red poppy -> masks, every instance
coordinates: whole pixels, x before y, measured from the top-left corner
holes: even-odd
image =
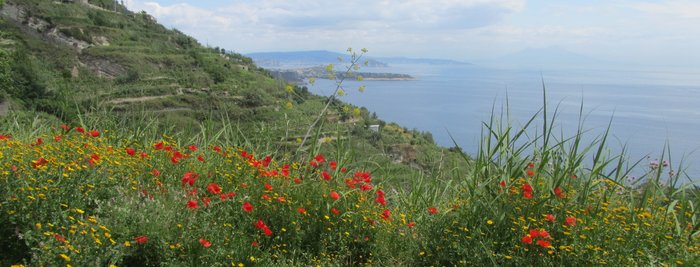
[[[360,191],[367,191],[372,189],[373,187],[372,185],[368,184],[363,184],[360,189],[362,190]]]
[[[199,149],[198,148],[198,147],[194,145],[190,145],[188,148],[189,150],[193,152]]]
[[[530,229],[529,232],[529,236],[533,238],[535,238],[539,236],[539,231],[535,229]]]
[[[528,168],[534,168],[535,166],[535,164],[533,163],[528,163]]]
[[[555,220],[555,216],[552,214],[547,214],[546,213],[545,218],[548,222],[554,222]]]
[[[297,209],[298,213],[305,215],[307,214],[307,212],[304,208],[300,207]]]
[[[347,172],[347,168],[341,168],[341,172],[346,173]]]
[[[88,132],[89,135],[93,137],[97,137],[100,136],[100,132],[96,130],[92,130]]]
[[[269,228],[262,220],[258,220],[256,223],[256,228],[263,230],[265,235],[269,236],[272,235],[272,231]]]
[[[258,247],[259,246],[257,242],[257,240],[256,242],[255,240],[251,242],[251,246],[254,247]]]
[[[85,133],[85,132],[84,128],[80,127],[76,127],[75,130],[80,133]]]
[[[208,207],[210,202],[211,202],[211,199],[208,197],[203,197],[202,199],[202,203],[203,202],[205,207]]]
[[[385,209],[382,213],[381,215],[382,219],[388,220],[389,219],[391,215],[391,211],[387,209]]]
[[[236,195],[236,193],[234,192],[228,192],[230,193],[220,194],[220,198],[222,201],[232,197]]]
[[[148,242],[148,237],[144,235],[136,237],[133,239],[135,240],[137,244],[144,244]]]
[[[548,248],[551,247],[551,243],[550,242],[546,240],[540,239],[541,240],[537,240],[537,245],[544,248]]]
[[[134,156],[136,152],[134,148],[129,148],[131,147],[125,149],[125,150],[128,155],[133,156]]]
[[[199,242],[203,247],[208,248],[211,246],[211,242],[205,239],[201,238],[200,237]]]
[[[264,234],[267,236],[271,236],[273,232],[268,228],[266,226],[264,229],[263,227]]]
[[[146,152],[141,152],[140,155],[141,158],[145,158],[149,156],[148,155]]]
[[[71,127],[65,124],[61,124],[60,127],[65,131],[71,130],[70,129]]]
[[[337,201],[338,199],[339,201],[340,195],[336,192],[334,191],[330,193],[330,197],[335,200]]]
[[[188,172],[184,174],[181,180],[183,185],[187,184],[191,186],[194,186],[195,181],[198,179],[198,175],[192,172]]]
[[[205,162],[205,159],[200,155],[198,155],[197,158],[197,160],[201,162]]]
[[[222,151],[220,147],[218,146],[214,146],[213,149],[215,151],[221,153]]]
[[[336,170],[337,166],[337,163],[335,161],[331,161],[329,164],[329,165],[332,170]]]
[[[286,164],[282,167],[281,171],[281,175],[284,177],[288,177],[290,173],[289,168],[290,170],[290,166]]]
[[[435,207],[430,207],[426,210],[431,214],[436,214],[438,213],[438,209]]]
[[[265,184],[264,185],[265,189],[269,191],[273,190],[273,186],[268,183],[267,183]]]
[[[242,208],[244,211],[249,213],[253,211],[253,206],[248,202],[244,202],[242,206]]]
[[[54,136],[54,141],[56,142],[60,142],[62,140],[62,136],[58,135]]]
[[[530,176],[534,176],[535,174],[536,173],[532,170],[527,170],[527,175]]]
[[[265,223],[261,220],[258,220],[256,223],[256,228],[261,229],[265,228],[266,227],[267,227]]]
[[[62,243],[64,243],[65,242],[65,238],[59,234],[54,234],[55,239],[59,242]]]
[[[207,190],[213,194],[220,194],[222,191],[221,187],[217,184],[215,183],[211,183],[207,186]]]
[[[299,184],[303,181],[299,178],[295,178],[294,181],[295,184]]]
[[[549,238],[551,237],[549,233],[545,230],[543,229],[538,232],[538,235],[543,238]]]
[[[557,198],[563,198],[564,196],[563,192],[560,187],[555,187],[553,191]]]
[[[310,161],[309,164],[314,167],[318,167],[318,163],[315,161]]]
[[[323,163],[325,160],[325,158],[323,154],[318,154],[318,155],[314,157],[314,160],[319,163]]]
[[[161,172],[159,170],[155,169],[154,168],[151,172],[152,175],[156,177],[160,176],[161,174]]]
[[[176,157],[171,157],[171,159],[170,159],[173,164],[175,164],[179,163],[179,159]]]
[[[575,217],[567,217],[565,220],[565,225],[570,226],[576,226],[577,220]]]
[[[35,168],[49,164],[48,163],[48,161],[42,157],[40,157],[40,158],[34,161],[32,161],[32,167]]]
[[[36,146],[44,144],[43,143],[43,139],[41,138],[37,138],[36,142],[32,145]]]
[[[533,241],[531,236],[530,235],[526,235],[521,238],[521,242],[525,244],[532,244]]]
[[[198,201],[196,200],[189,200],[187,204],[187,208],[192,209],[197,209],[198,207]]]
[[[338,210],[335,208],[331,208],[331,213],[335,214],[333,215],[338,215],[339,214],[339,210]]]
[[[532,195],[533,189],[531,185],[526,183],[527,184],[522,185],[522,191],[523,197],[527,199],[531,199],[532,197]]]
[[[329,181],[333,178],[331,176],[327,171],[323,170],[325,171],[322,171],[322,176],[324,180]]]
[[[377,190],[376,192],[377,196],[375,200],[375,202],[383,206],[386,206],[385,193],[381,190]]]
[[[158,142],[160,143],[157,143],[153,145],[154,149],[159,150],[163,149],[164,147],[164,143],[162,142]]]
[[[505,181],[500,181],[499,185],[501,188],[505,188],[506,186],[506,185]]]

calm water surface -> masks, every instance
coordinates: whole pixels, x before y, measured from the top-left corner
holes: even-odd
[[[612,118],[610,145],[611,150],[618,150],[626,143],[628,147],[630,158],[635,160],[649,156],[652,160],[660,157],[663,146],[668,141],[671,148],[672,163],[676,164],[683,158],[690,166],[687,172],[696,180],[700,180],[700,145],[700,71],[648,71],[602,70],[536,70],[488,68],[469,66],[396,65],[392,67],[368,71],[406,73],[418,78],[412,81],[381,81],[345,82],[347,95],[342,97],[344,101],[368,108],[384,120],[396,122],[407,128],[431,132],[439,145],[448,147],[453,146],[448,131],[468,153],[474,153],[478,147],[482,121],[488,120],[494,106],[498,111],[508,98],[513,124],[518,125],[525,122],[543,106],[542,88],[545,83],[550,112],[559,104],[558,131],[562,131],[568,136],[575,132],[582,102],[585,121],[584,128],[590,131],[590,138],[603,133]],[[332,81],[320,80],[309,90],[327,96],[335,88]],[[363,94],[354,89],[362,84],[368,87]]]

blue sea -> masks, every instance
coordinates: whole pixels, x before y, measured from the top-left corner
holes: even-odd
[[[352,104],[365,107],[387,122],[395,122],[409,129],[431,132],[437,144],[447,147],[454,146],[450,134],[467,153],[475,153],[478,149],[483,121],[488,121],[494,108],[499,115],[507,99],[512,125],[522,125],[543,106],[543,84],[546,89],[546,96],[550,114],[558,107],[557,132],[569,137],[576,131],[582,103],[584,126],[589,140],[603,133],[612,119],[609,147],[614,154],[626,144],[630,161],[642,160],[642,166],[660,158],[665,144],[670,147],[671,164],[674,168],[683,160],[691,180],[700,180],[700,71],[684,70],[672,70],[568,69],[489,68],[475,66],[433,65],[393,65],[388,68],[362,70],[366,71],[400,73],[413,75],[417,80],[403,81],[346,81],[343,85],[348,94],[340,98]],[[312,92],[323,95],[330,95],[335,88],[333,81],[319,80],[309,88]],[[541,133],[541,115],[530,134]],[[355,89],[362,85],[366,85],[366,91],[362,94]],[[638,169],[635,173],[639,176],[644,170]]]

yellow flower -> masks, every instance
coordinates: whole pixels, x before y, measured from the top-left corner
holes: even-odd
[[[494,222],[493,221],[489,219],[488,221],[487,219],[487,224],[490,225],[492,225]]]
[[[70,257],[65,254],[60,254],[59,256],[65,260],[66,262],[70,262]]]

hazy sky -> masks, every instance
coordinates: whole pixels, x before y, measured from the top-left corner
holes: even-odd
[[[206,1],[184,0],[124,0],[131,10],[145,10],[166,26],[176,28],[211,46],[217,46],[243,53],[270,51],[323,50],[344,51],[346,47],[369,48],[371,56],[401,56],[447,58],[469,61],[489,59],[528,48],[557,47],[596,58],[637,64],[658,65],[700,66],[700,0],[568,0],[564,1],[536,0],[371,0],[345,1],[313,0],[220,0]]]

